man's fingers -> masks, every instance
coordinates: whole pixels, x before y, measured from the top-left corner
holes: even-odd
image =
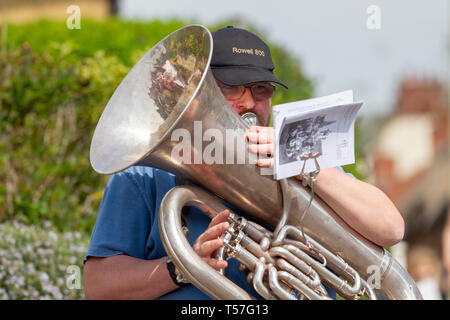
[[[254,143],[256,144],[260,143],[264,144],[267,143],[269,144],[273,142],[273,129],[274,128],[270,127],[251,126],[247,131],[246,135],[247,139],[250,143]]]
[[[196,242],[196,244],[202,245],[204,242],[215,239],[217,238],[227,230],[229,226],[229,222],[223,222],[221,223],[216,225],[208,228],[205,232],[200,235]],[[195,250],[195,245],[194,248]]]
[[[251,132],[264,133],[265,133],[273,131],[273,127],[261,126],[252,125],[247,131]]]
[[[263,155],[271,157],[274,153],[274,145],[273,143],[274,139],[273,134],[274,136],[273,128],[271,127],[251,126],[248,130],[246,135],[248,142],[247,150],[251,153],[259,155]],[[257,160],[256,165],[263,168],[269,168],[273,167],[274,163],[274,158],[262,158]]]
[[[251,132],[247,132],[246,137],[249,143],[256,143],[254,144],[261,143],[272,143],[273,141],[273,136],[272,134],[260,133]]]
[[[248,151],[254,154],[263,154],[269,156],[270,156],[273,154],[273,150],[274,146],[271,142],[270,144],[249,144],[247,147]]]
[[[209,258],[204,258],[203,260],[209,264],[212,267],[217,270],[224,268],[227,268],[228,264],[226,260],[220,260]]]
[[[230,213],[231,212],[227,209],[224,210],[216,215],[211,221],[209,225],[209,227],[216,225],[227,220]]]
[[[273,167],[274,163],[274,159],[272,158],[268,158],[266,159],[258,159],[256,165],[263,168],[269,168]]]
[[[206,241],[199,246],[197,254],[202,257],[210,257],[213,252],[220,248],[223,244],[223,239],[216,239],[212,240]]]

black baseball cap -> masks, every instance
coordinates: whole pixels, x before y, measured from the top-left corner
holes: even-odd
[[[213,41],[213,53],[210,67],[215,78],[226,85],[233,86],[243,85],[254,82],[272,82],[277,83],[283,86],[287,89],[288,87],[279,79],[273,73],[274,67],[269,48],[258,36],[246,30],[230,26],[217,30],[212,33]]]

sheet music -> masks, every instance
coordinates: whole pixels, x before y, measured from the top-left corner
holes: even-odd
[[[294,176],[300,174],[304,161],[300,159],[302,155],[321,153],[317,159],[321,169],[355,163],[354,148],[354,122],[363,102],[353,102],[353,90],[349,90],[327,96],[273,106],[273,122],[275,138],[275,155],[274,175],[277,180]],[[305,164],[304,174],[316,170],[314,159],[308,159]]]

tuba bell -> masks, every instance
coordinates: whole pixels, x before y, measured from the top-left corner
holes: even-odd
[[[197,256],[185,237],[181,221],[181,212],[184,206],[195,206],[211,217],[226,208],[221,199],[274,229],[270,230],[233,213],[229,217],[230,227],[224,237],[225,243],[219,254],[223,257],[228,255],[238,260],[257,292],[266,299],[329,299],[323,286],[325,283],[345,299],[358,299],[363,295],[370,299],[421,299],[421,295],[408,273],[387,251],[364,238],[352,229],[320,198],[311,199],[310,190],[294,179],[276,181],[269,175],[261,175],[260,168],[251,163],[249,153],[240,159],[241,154],[233,153],[221,163],[203,161],[204,146],[197,138],[210,134],[211,130],[227,139],[215,141],[215,155],[225,154],[230,132],[243,133],[249,126],[228,104],[219,89],[209,67],[212,54],[212,37],[208,29],[200,25],[191,25],[173,32],[147,52],[122,81],[110,99],[101,116],[93,135],[90,152],[90,161],[95,171],[102,174],[113,174],[134,165],[152,166],[186,178],[202,188],[191,186],[178,186],[169,191],[162,201],[159,214],[159,227],[162,240],[167,253],[185,279],[215,299],[253,299],[250,295],[224,276],[224,271],[215,270]],[[190,148],[179,150],[179,139],[182,135]],[[378,281],[372,282],[374,274]]]

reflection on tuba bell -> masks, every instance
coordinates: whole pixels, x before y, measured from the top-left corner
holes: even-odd
[[[200,130],[202,136],[211,127],[226,137],[226,131],[246,130],[248,125],[228,104],[218,88],[209,67],[212,54],[212,36],[204,26],[194,25],[177,30],[159,42],[134,66],[115,91],[102,114],[93,136],[90,153],[91,164],[96,171],[103,174],[113,174],[134,165],[144,165],[162,169],[184,177],[212,192],[216,197],[200,188],[192,186],[177,186],[167,193],[160,207],[159,228],[167,254],[186,279],[210,296],[217,299],[252,299],[250,295],[198,257],[184,235],[181,223],[181,211],[184,206],[197,206],[210,217],[226,208],[217,196],[273,228],[272,232],[255,223],[233,214],[229,217],[230,227],[224,237],[226,243],[219,254],[223,257],[228,255],[238,260],[249,281],[260,295],[267,299],[329,299],[323,284],[329,286],[346,299],[357,299],[364,295],[370,299],[421,299],[420,293],[411,277],[387,251],[365,239],[353,230],[325,203],[317,197],[310,202],[310,192],[295,179],[276,181],[271,176],[261,175],[258,167],[250,163],[248,153],[243,164],[235,164],[238,155],[234,155],[232,164],[196,162],[203,154],[203,145],[194,142],[194,130]],[[172,156],[172,152],[178,141],[172,141],[172,135],[179,128],[190,133],[190,153],[184,153],[182,158]],[[307,208],[309,212],[302,220],[301,215]]]

